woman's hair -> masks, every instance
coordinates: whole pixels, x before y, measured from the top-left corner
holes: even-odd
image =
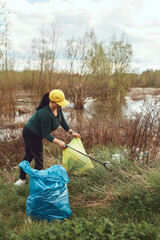
[[[39,105],[36,107],[36,110],[40,110],[41,109],[47,105],[48,105],[50,101],[49,97],[49,93],[48,92],[44,94]]]

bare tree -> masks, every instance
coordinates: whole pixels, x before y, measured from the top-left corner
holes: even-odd
[[[54,68],[55,60],[56,60],[58,56],[59,46],[59,42],[61,33],[60,28],[60,24],[56,21],[57,22],[52,21],[50,30],[48,34],[49,39],[50,43],[49,60],[50,58],[49,65],[48,75],[49,83],[49,88],[53,88],[53,85],[57,85],[56,84],[53,78]]]
[[[109,83],[110,98],[114,99],[119,101],[122,97],[123,98],[129,85],[129,79],[125,76],[128,71],[130,67],[131,59],[133,54],[132,49],[132,45],[128,42],[127,37],[123,32],[119,40],[117,39],[116,35],[113,35],[111,40],[107,48],[107,55],[108,61],[110,65],[110,69],[111,75]]]
[[[92,51],[90,62],[91,86],[91,91],[92,91],[91,95],[99,99],[107,99],[108,97],[108,84],[110,73],[110,65],[107,57],[107,53],[105,50],[105,43],[96,41],[93,46]]]
[[[58,53],[58,41],[60,34],[59,29],[57,23],[53,22],[52,21],[51,27],[47,32],[47,28],[45,29],[41,29],[39,37],[32,40],[32,75],[31,88],[33,96],[37,96],[34,100],[35,104],[37,104],[37,102],[42,95],[47,91],[51,90],[56,85],[56,81],[53,76],[54,76],[55,68],[55,61],[57,57]]]
[[[5,3],[1,3],[1,21],[0,28],[1,26],[0,35],[0,41],[1,45],[0,52],[0,66],[1,70],[0,83],[1,87],[0,89],[1,101],[3,105],[2,109],[6,116],[10,115],[14,117],[15,115],[15,105],[13,97],[14,91],[14,79],[15,81],[13,74],[11,74],[11,70],[13,70],[13,62],[10,56],[11,44],[10,38],[10,34],[11,24],[9,20],[9,11],[7,11],[5,7]]]
[[[67,93],[69,97],[73,102],[76,109],[83,109],[85,101],[88,96],[88,84],[90,69],[90,64],[93,46],[95,41],[95,35],[93,31],[89,32],[86,32],[83,37],[82,39],[75,39],[73,38],[67,41],[66,50],[66,54],[68,61],[68,69]]]

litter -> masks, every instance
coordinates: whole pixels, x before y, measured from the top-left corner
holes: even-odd
[[[69,172],[75,174],[83,174],[90,170],[94,168],[94,166],[89,158],[86,153],[80,138],[75,138],[68,144],[70,145],[66,145],[67,148],[63,150],[63,165],[67,172]]]
[[[65,144],[67,145],[65,146],[71,150],[73,150],[72,154],[77,155],[73,152],[76,151],[74,152],[81,154],[79,155],[78,155],[79,159],[83,159],[82,158],[80,155],[84,155],[83,156],[84,157],[87,157],[88,161],[90,159],[101,164],[102,165],[108,170],[110,170],[105,166],[110,163],[108,161],[104,162],[102,162],[88,155],[87,155],[85,151],[82,143],[80,139],[79,138],[77,139],[73,139],[69,145]],[[69,170],[68,165],[67,156],[64,155],[66,154],[63,154],[63,159],[64,167],[65,167],[68,172]],[[77,150],[78,146],[74,146],[74,147],[73,149],[73,145],[77,145],[75,144],[76,140],[79,144],[81,149],[78,149]],[[72,160],[73,162],[74,160],[74,155]],[[68,150],[66,149],[62,152],[64,153],[64,151]],[[92,164],[92,168],[94,167]],[[75,161],[74,166],[76,163]],[[71,151],[68,152],[71,153]],[[91,163],[90,161],[89,163]],[[89,170],[88,168],[87,170]],[[83,173],[82,171],[81,173]],[[79,151],[80,150],[82,151]],[[73,170],[74,172],[74,169]]]

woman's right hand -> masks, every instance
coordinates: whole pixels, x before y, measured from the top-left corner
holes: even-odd
[[[56,138],[54,138],[53,142],[57,144],[61,149],[65,149],[66,147],[66,146],[65,142],[62,141]]]

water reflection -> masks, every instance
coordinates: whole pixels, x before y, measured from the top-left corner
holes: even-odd
[[[13,129],[7,128],[3,129],[0,129],[0,141],[8,141],[12,139],[12,140],[15,139],[19,138],[19,137],[22,133],[22,128]]]
[[[159,107],[160,105],[160,98],[159,94],[158,96],[147,95],[143,100],[134,101],[128,96],[126,96],[126,106],[125,104],[122,108],[123,115],[128,118],[133,117],[131,116],[135,114],[133,113],[141,113],[143,111],[147,111],[148,108],[152,106],[154,106]],[[145,115],[145,112],[144,113]]]
[[[72,103],[63,109],[64,115],[67,121],[73,129],[75,129],[80,132],[82,128],[84,130],[88,124],[89,124],[93,121],[106,121],[107,118],[115,121],[119,119],[125,117],[130,118],[134,111],[138,113],[142,111],[142,107],[145,101],[150,102],[154,99],[154,101],[160,101],[160,95],[154,96],[147,94],[143,100],[139,97],[139,100],[135,101],[129,96],[125,96],[125,101],[114,103],[110,103],[110,104],[106,101],[98,101],[92,98],[87,98],[84,106],[84,110],[75,110]],[[12,139],[16,138],[20,136],[22,132],[22,128],[25,123],[31,116],[35,110],[35,107],[32,102],[30,96],[25,99],[21,100],[23,99],[18,98],[16,107],[17,109],[15,118],[11,121],[10,119],[4,121],[1,127],[0,132],[0,141],[4,141],[4,140],[8,141]],[[14,126],[12,125],[17,124],[17,128],[12,129],[10,125]],[[21,125],[21,127],[18,126]]]

